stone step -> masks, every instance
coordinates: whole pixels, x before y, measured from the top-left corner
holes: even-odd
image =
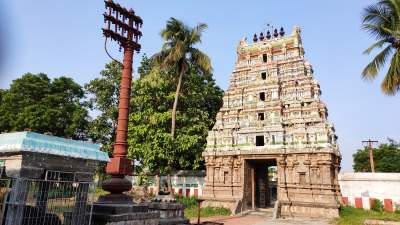
[[[271,217],[272,219],[273,212],[273,208],[264,208],[266,209],[262,208],[264,209],[249,210],[242,213],[240,214],[247,215],[256,215],[260,216]]]

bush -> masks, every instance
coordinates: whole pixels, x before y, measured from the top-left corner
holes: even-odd
[[[204,217],[223,216],[229,216],[231,213],[232,212],[228,209],[220,207],[202,207],[200,213],[200,215],[203,219]],[[196,218],[198,215],[198,209],[194,207],[190,207],[192,208],[186,208],[184,213],[186,218]]]
[[[372,202],[372,204],[370,208],[372,210],[377,212],[381,212],[385,209],[384,208],[382,201],[378,200],[379,199],[374,199]]]
[[[395,213],[400,215],[400,204],[395,204]]]
[[[182,196],[181,197],[177,196],[176,195],[177,202],[186,205],[187,208],[186,208],[184,213],[186,218],[196,218],[198,213],[198,206],[197,199],[194,197],[189,197],[189,198]],[[201,217],[220,216],[226,216],[231,214],[231,211],[228,209],[220,207],[202,207],[200,213]]]
[[[182,196],[181,197],[177,196],[176,197],[177,201],[182,204],[186,205],[187,208],[193,207],[197,207],[197,201],[195,197],[189,197],[189,198]]]

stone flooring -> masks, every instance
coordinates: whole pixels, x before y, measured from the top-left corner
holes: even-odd
[[[204,218],[200,221],[202,222],[206,221],[224,223],[224,225],[292,225],[290,224],[297,225],[330,225],[329,221],[325,220],[300,219],[283,219],[273,220],[270,215],[263,212],[250,212],[239,215],[224,217],[218,217]],[[191,219],[192,224],[196,224],[197,220],[195,219]]]

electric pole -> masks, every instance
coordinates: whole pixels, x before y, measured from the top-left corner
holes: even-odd
[[[378,143],[378,141],[374,141],[370,139],[366,141],[362,141],[363,145],[365,143],[368,145],[369,151],[370,164],[371,168],[371,172],[374,173],[375,171],[374,159],[373,152],[373,145],[374,143]]]
[[[111,179],[104,181],[102,186],[104,190],[108,190],[111,194],[102,197],[99,201],[112,203],[119,202],[129,202],[133,201],[128,196],[121,194],[125,191],[129,191],[132,187],[131,182],[124,177],[132,173],[132,161],[126,157],[128,150],[127,136],[128,132],[129,106],[131,92],[132,72],[133,55],[134,51],[138,52],[141,47],[137,40],[143,35],[139,30],[143,22],[141,18],[135,15],[132,9],[127,10],[111,0],[105,0],[106,12],[103,14],[106,27],[102,29],[105,37],[113,40],[119,44],[120,50],[123,49],[124,53],[122,67],[122,72],[120,86],[118,112],[118,118],[116,136],[115,142],[113,146],[113,157],[107,165],[106,173],[111,175]]]

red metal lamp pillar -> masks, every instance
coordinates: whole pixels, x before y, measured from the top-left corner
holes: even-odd
[[[132,202],[131,198],[123,193],[130,190],[132,186],[131,182],[124,177],[131,174],[132,165],[132,161],[126,157],[128,152],[128,145],[127,141],[130,101],[131,91],[132,73],[133,53],[140,50],[140,46],[137,42],[139,37],[143,34],[138,30],[142,23],[141,18],[135,15],[132,9],[128,10],[110,0],[104,2],[109,12],[104,14],[104,18],[108,26],[103,29],[103,33],[106,37],[114,40],[119,43],[124,50],[123,64],[120,87],[118,111],[118,117],[117,130],[113,153],[113,157],[107,165],[106,172],[111,178],[103,182],[102,186],[104,190],[109,191],[110,195],[101,196],[98,202],[113,203],[125,203]],[[115,29],[111,30],[111,25]]]
[[[132,48],[125,48],[124,53],[123,67],[121,81],[118,114],[118,120],[116,138],[113,153],[113,157],[107,165],[106,172],[113,177],[112,178],[104,182],[102,186],[104,190],[108,191],[112,194],[121,194],[125,191],[129,191],[132,187],[131,182],[125,179],[125,175],[130,175],[131,173],[132,161],[126,157],[128,149],[127,137],[129,114],[129,103],[131,91],[132,70],[133,52]]]

